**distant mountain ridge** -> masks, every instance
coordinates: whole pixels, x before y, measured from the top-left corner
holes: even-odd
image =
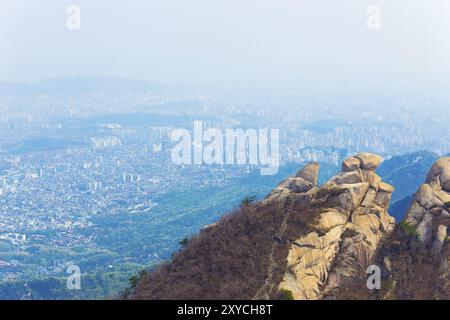
[[[396,191],[393,195],[391,202],[391,213],[396,219],[398,221],[402,220],[409,206],[409,202],[420,185],[423,183],[424,179],[430,168],[439,157],[437,154],[427,151],[420,151],[397,156],[396,156],[384,161],[377,170],[377,173],[387,182],[395,187]]]
[[[417,189],[417,187],[427,174],[430,168],[439,157],[437,154],[427,151],[420,151],[397,156],[396,156],[384,161],[380,166],[377,171],[387,182],[395,186],[397,191],[393,196],[393,201],[401,200],[405,197],[413,194]]]
[[[140,80],[110,77],[92,76],[86,77],[79,76],[75,77],[68,77],[52,78],[44,80],[31,84],[7,82],[0,82],[0,95],[23,95],[46,94],[69,94],[92,93],[100,92],[105,93],[144,92],[161,91],[165,89],[163,85]]]

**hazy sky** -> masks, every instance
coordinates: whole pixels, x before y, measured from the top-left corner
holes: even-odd
[[[117,76],[155,81],[165,83],[227,85],[279,85],[283,86],[335,84],[344,81],[347,85],[354,86],[373,82],[397,85],[448,84],[450,77],[450,1],[446,0],[326,0],[70,0],[0,0],[0,81],[20,81],[31,82],[50,77],[81,75]],[[73,3],[81,8],[81,30],[71,31],[66,27],[67,7]],[[379,31],[369,30],[366,25],[368,5],[377,4],[381,10],[381,27]]]

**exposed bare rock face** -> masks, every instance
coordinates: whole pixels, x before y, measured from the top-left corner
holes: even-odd
[[[450,158],[440,158],[434,165],[430,171],[426,179],[426,183],[421,186],[415,196],[411,207],[406,217],[406,223],[416,228],[419,238],[422,243],[434,242],[434,246],[435,250],[439,251],[447,237],[447,225],[438,223],[439,220],[444,220],[450,216]]]
[[[373,262],[380,267],[383,275],[381,289],[373,291],[367,289],[364,285],[364,279],[356,277],[327,296],[332,299],[400,299],[404,300],[431,299],[450,299],[450,239],[448,233],[450,225],[450,191],[449,187],[450,175],[450,158],[441,158],[433,166],[427,176],[424,184],[420,186],[414,197],[410,208],[405,218],[383,242],[379,247]]]
[[[345,280],[352,277],[362,269],[366,268],[370,263],[381,239],[394,229],[395,221],[387,211],[394,188],[383,182],[374,171],[382,161],[381,157],[372,154],[362,153],[345,160],[342,167],[343,171],[321,187],[314,185],[307,188],[288,188],[291,184],[282,183],[268,199],[279,199],[280,194],[298,193],[305,192],[310,198],[310,208],[314,213],[314,219],[308,226],[309,232],[294,240],[290,245],[287,260],[287,269],[279,286],[280,290],[288,290],[292,292],[295,299],[321,299],[323,295],[339,286]]]
[[[297,179],[298,178],[302,178],[307,181],[312,182],[313,186],[317,186],[320,167],[319,163],[314,162],[308,164],[296,174]]]
[[[395,240],[403,245],[395,256],[392,253],[392,245],[381,250],[381,255],[391,255],[396,270],[390,272],[388,281],[398,283],[395,293],[397,298],[404,299],[450,299],[450,239],[447,232],[450,227],[450,157],[438,159],[429,172],[424,183],[415,194],[413,202],[404,222],[410,238],[408,242],[398,236]],[[399,281],[409,276],[411,281]]]
[[[277,187],[272,193],[265,201],[265,202],[269,201],[280,200],[284,199],[289,195],[293,193],[302,194],[300,193],[305,193],[310,190],[317,186],[318,176],[320,167],[319,164],[314,162],[315,163],[309,163],[294,176],[287,179],[280,183]]]
[[[284,292],[290,291],[295,299],[319,299],[341,287],[344,282],[367,267],[372,260],[381,240],[394,229],[394,219],[387,211],[394,188],[383,182],[374,171],[382,161],[381,157],[367,153],[362,153],[343,161],[343,170],[322,186],[318,187],[319,163],[309,163],[295,175],[282,182],[261,202],[245,205],[212,226],[205,228],[166,264],[147,274],[127,297],[133,299],[276,299]],[[436,249],[441,244],[437,240]]]
[[[365,285],[365,280],[358,277],[379,258],[377,253],[386,239],[390,238],[395,226],[394,218],[387,212],[394,188],[381,180],[375,171],[382,161],[382,157],[367,153],[361,153],[347,159],[342,165],[342,171],[322,186],[318,186],[319,165],[315,163],[308,164],[296,174],[282,182],[263,201],[244,205],[211,226],[202,230],[167,263],[146,274],[132,292],[127,293],[126,298],[136,299],[276,299],[289,291],[296,300],[312,300],[345,297],[345,290]],[[448,176],[446,170],[447,162],[436,165],[423,191],[417,195],[417,204],[411,211],[411,222],[416,224],[435,252],[444,250],[448,230],[443,227],[429,227],[429,218],[437,214],[445,216],[446,209],[438,212],[436,208],[443,208],[445,201],[444,189],[436,186],[438,180],[440,186],[448,184]],[[381,262],[394,273],[397,262],[387,255]],[[391,286],[391,291],[395,292],[395,287]]]

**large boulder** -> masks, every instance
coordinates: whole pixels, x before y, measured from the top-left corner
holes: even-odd
[[[323,232],[327,232],[331,230],[333,228],[337,226],[343,226],[347,223],[348,219],[348,217],[344,214],[339,212],[339,211],[332,209],[329,210],[320,214],[320,217],[318,225],[318,230],[322,231]]]
[[[342,171],[346,172],[348,171],[352,171],[360,169],[361,163],[362,162],[358,159],[354,157],[351,157],[345,160],[344,161],[342,165]]]
[[[320,167],[320,166],[317,162],[313,162],[308,164],[297,173],[296,177],[301,178],[312,183],[315,186],[317,186]]]
[[[317,186],[318,177],[320,166],[318,163],[309,163],[298,172],[295,177],[290,177],[279,184],[263,202],[266,203],[271,201],[275,201],[284,202],[287,198],[292,197],[298,198],[300,196],[307,195],[306,193]]]
[[[302,178],[288,178],[288,179],[282,182],[278,187],[278,188],[283,189],[287,189],[295,193],[303,193],[309,190],[314,187],[313,183]]]
[[[436,207],[441,206],[444,204],[435,195],[432,186],[428,184],[423,184],[419,189],[417,193],[416,194],[415,198],[420,205],[426,209],[430,209]]]
[[[395,190],[395,188],[391,185],[387,183],[383,182],[380,182],[378,186],[380,191],[383,191],[389,193],[393,193]]]
[[[430,243],[435,238],[433,245],[437,246],[444,233],[443,227],[439,227],[439,230],[434,230],[433,226],[446,217],[448,217],[448,204],[450,200],[450,192],[448,191],[447,184],[450,184],[450,158],[439,158],[432,167],[427,176],[425,184],[421,185],[415,195],[413,203],[406,216],[406,222],[415,227],[421,241]]]
[[[342,172],[338,174],[330,180],[330,183],[342,184],[357,183],[363,182],[363,178],[361,174],[358,170],[353,171],[343,172]]]
[[[355,157],[361,161],[361,169],[368,170],[375,170],[380,165],[383,160],[383,158],[375,154],[367,153],[360,153],[355,156]]]
[[[437,160],[428,174],[426,179],[426,183],[430,183],[433,181],[437,181],[438,178],[440,178],[439,181],[442,184],[448,184],[446,183],[450,181],[450,157],[444,157],[446,158],[441,158]]]
[[[392,193],[387,192],[383,191],[380,191],[376,194],[375,203],[378,205],[386,209],[388,208],[392,197]]]

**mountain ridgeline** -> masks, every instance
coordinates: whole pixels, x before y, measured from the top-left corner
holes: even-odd
[[[396,224],[395,218],[389,213],[391,200],[395,191],[393,186],[383,181],[376,172],[383,160],[375,154],[361,153],[344,160],[342,171],[321,186],[317,183],[320,167],[317,163],[309,163],[295,175],[282,182],[261,202],[243,201],[242,206],[224,217],[216,223],[205,228],[196,236],[185,242],[183,248],[173,256],[172,260],[143,275],[133,288],[124,295],[130,299],[252,299],[256,300],[279,299],[313,300],[326,299],[450,299],[450,243],[447,231],[450,224],[450,157],[436,160],[418,191],[411,196],[409,208],[404,219]],[[380,287],[374,289],[367,285],[368,271],[374,267],[380,271]]]

